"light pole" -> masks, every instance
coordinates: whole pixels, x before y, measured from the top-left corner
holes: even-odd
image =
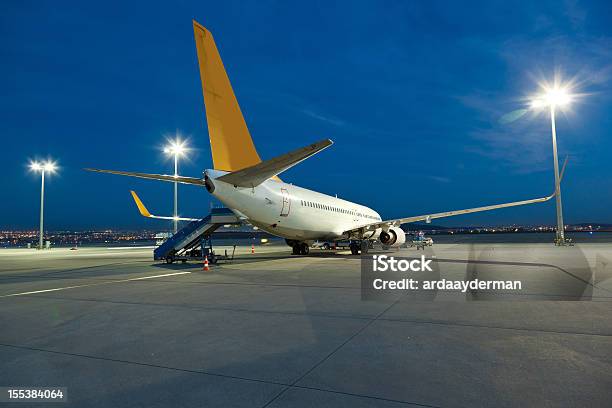
[[[52,173],[56,171],[57,167],[55,163],[51,161],[48,161],[43,163],[35,162],[30,163],[30,170],[41,173],[41,182],[40,205],[40,214],[39,237],[39,244],[38,248],[43,250],[44,218],[44,195],[45,177],[45,173]]]
[[[552,138],[553,155],[555,179],[556,216],[557,227],[556,232],[556,237],[555,241],[557,245],[565,245],[564,226],[560,182],[556,134],[556,127],[555,118],[556,108],[567,105],[572,100],[566,89],[556,85],[550,88],[545,88],[545,92],[532,100],[531,105],[532,109],[539,109],[544,107],[548,107],[550,111]]]
[[[164,153],[174,156],[174,177],[177,178],[178,176],[178,158],[184,154],[185,154],[187,150],[186,143],[178,138],[175,140],[170,142],[170,144],[164,148]],[[178,229],[178,183],[176,180],[174,183],[174,203],[173,226],[173,232],[176,233]]]

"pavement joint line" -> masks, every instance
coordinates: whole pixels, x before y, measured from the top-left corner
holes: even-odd
[[[333,286],[313,285],[307,284],[305,285],[285,283],[269,283],[261,282],[263,283],[243,282],[214,282],[192,281],[188,281],[183,284],[192,285],[226,285],[249,286],[276,287],[291,287],[306,288],[329,289],[342,289],[357,290],[361,290],[361,286]]]
[[[403,296],[397,299],[374,317],[370,318],[368,322],[339,345],[294,381],[288,386],[287,386],[269,401],[260,408],[266,408],[272,403],[280,397],[287,391],[296,385],[300,381],[325,362],[330,358],[338,351],[356,337],[363,332],[379,318],[399,302]]]
[[[334,286],[312,285],[305,285],[285,283],[269,283],[261,282],[263,283],[243,282],[216,282],[194,281],[182,282],[191,285],[226,285],[249,286],[276,287],[288,287],[309,288],[332,289],[338,289],[361,290],[361,286]],[[79,276],[75,277],[71,276],[59,276],[37,275],[13,275],[9,277],[0,277],[0,281],[4,280],[15,279],[38,278],[44,278],[50,280],[57,279],[59,280],[74,279],[105,280],[102,278],[98,278],[87,276]],[[164,281],[162,280],[158,282],[170,283],[174,283],[177,281]],[[193,270],[199,272],[201,268],[195,268],[194,266]]]
[[[0,273],[0,281],[12,279],[16,279],[25,277],[32,278],[43,278],[47,277],[50,279],[54,279],[55,277],[51,275],[60,274],[67,274],[99,268],[110,266],[127,265],[145,261],[130,261],[128,262],[120,262],[97,265],[78,267],[79,268],[59,269],[53,269],[50,271],[46,268],[38,268],[34,269],[28,268],[17,269],[13,271],[21,273],[25,271],[28,271],[36,273],[42,271],[48,271],[47,273],[36,275],[5,275]]]
[[[236,380],[283,386],[288,386],[291,384],[283,382],[268,380],[217,373],[207,371],[175,367],[149,363],[126,360],[84,354],[59,351],[27,346],[22,346],[0,343],[0,347],[12,348],[21,350],[25,350],[76,357],[125,364],[141,366],[190,373]],[[318,391],[344,395],[361,397],[371,399],[401,403],[411,405],[432,408],[439,408],[437,406],[407,401],[347,392],[340,391],[308,386],[295,385],[292,387],[302,389]]]
[[[455,322],[415,320],[392,318],[380,318],[379,321],[392,322],[397,322],[418,324],[429,325],[450,326],[464,327],[479,328],[497,330],[507,330],[518,331],[535,332],[551,334],[571,335],[588,336],[612,337],[612,334],[579,332],[575,331],[569,331],[553,330],[532,328],[510,327],[480,324]]]
[[[440,406],[428,404],[388,398],[376,396],[354,393],[343,391],[332,390],[328,389],[310,386],[300,385],[293,385],[292,388],[296,388],[310,390],[319,391],[337,394],[372,399],[400,403],[415,406],[430,408],[441,408]]]
[[[369,320],[373,316],[363,316],[337,314],[319,313],[314,312],[310,313],[285,311],[265,310],[251,310],[243,308],[219,307],[199,306],[195,306],[176,304],[148,303],[144,302],[136,302],[86,298],[68,298],[52,296],[48,296],[28,295],[28,297],[43,299],[84,302],[105,303],[122,305],[137,306],[165,307],[194,310],[195,311],[227,311],[240,313],[269,314],[273,314],[294,316],[317,317],[331,318],[333,319],[342,318],[358,320]]]
[[[266,314],[271,314],[293,316],[316,317],[335,319],[370,320],[372,316],[307,312],[292,312],[268,310],[252,310],[241,308],[195,306],[176,304],[151,303],[87,298],[69,298],[52,296],[24,295],[28,297],[53,300],[60,300],[72,302],[92,302],[134,306],[165,307],[194,310],[192,311],[227,311],[239,313]],[[554,330],[533,328],[501,326],[460,322],[427,320],[409,319],[387,317],[389,318],[380,317],[377,321],[407,323],[429,325],[467,327],[498,330],[525,331],[527,332],[570,335],[611,337],[612,334]]]
[[[194,281],[179,282],[186,285],[208,285],[212,286],[217,285],[256,286],[265,287],[288,287],[303,288],[326,289],[334,289],[361,290],[361,287],[353,286],[338,286],[308,285],[276,283],[230,282],[216,282]],[[75,279],[98,280],[106,281],[109,279],[91,277],[91,276],[72,277],[37,275],[32,276],[22,275],[14,275],[6,279],[43,278],[50,280],[66,280]],[[561,295],[541,293],[523,293],[519,294],[507,293],[501,293],[504,295],[521,297],[538,296],[553,298],[560,297],[567,298],[567,295]],[[601,302],[606,302],[605,299],[612,299],[612,296],[594,296],[593,298]],[[161,283],[179,283],[176,281],[158,280]],[[437,291],[444,293],[451,293],[455,291],[446,289]],[[608,290],[594,285],[594,288],[606,291]],[[581,296],[570,296],[580,301]],[[565,299],[561,299],[560,301],[565,301]],[[196,270],[199,272],[199,268]]]
[[[144,280],[177,275],[189,274],[192,272],[184,271],[186,272],[181,272],[166,274],[133,278],[118,280],[113,280],[105,282],[101,282],[79,285],[70,286],[58,288],[54,288],[34,291],[24,292],[5,295],[1,295],[0,298],[12,297],[29,295],[41,293],[53,292],[58,291],[77,288],[86,287],[116,283]]]
[[[97,274],[95,275],[89,274],[78,276],[71,275],[65,276],[36,275],[13,275],[9,277],[0,277],[0,284],[12,284],[25,283],[22,281],[12,282],[20,279],[22,280],[27,279],[27,282],[35,282],[59,280],[73,280],[77,279],[81,280],[104,281],[108,281],[108,278],[104,278],[103,276],[126,275],[137,273],[143,273],[141,272],[124,272],[113,274],[104,275],[102,274]],[[162,282],[171,283],[176,281],[159,281]],[[35,280],[30,278],[42,278]],[[72,272],[69,273],[78,272],[76,271]],[[90,273],[89,271],[84,273]]]
[[[45,349],[36,347],[14,345],[12,344],[0,343],[0,347],[14,348],[16,349],[34,351],[76,357],[119,363],[164,369],[176,371],[187,372],[226,378],[247,381],[279,385],[288,385],[281,382],[245,377],[230,375],[199,370],[175,367],[157,364],[120,359],[84,354]]]

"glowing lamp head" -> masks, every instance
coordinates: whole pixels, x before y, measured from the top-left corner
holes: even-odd
[[[531,108],[536,110],[545,107],[560,107],[568,105],[572,100],[572,96],[565,87],[560,87],[556,86],[554,87],[545,87],[543,93],[537,96],[531,100],[530,105]]]
[[[48,162],[44,163],[43,167],[46,172],[52,173],[56,171],[57,167],[54,162]]]
[[[164,146],[163,152],[167,154],[178,156],[180,156],[184,155],[187,151],[186,143],[185,142],[178,139],[174,141],[171,141],[169,145],[165,147]]]
[[[57,169],[57,166],[55,162],[51,161],[43,162],[39,162],[35,161],[30,163],[29,167],[31,171],[40,172],[54,173]]]
[[[548,90],[544,96],[546,101],[548,105],[555,106],[562,106],[566,105],[570,102],[571,98],[566,89],[562,88],[554,88]]]

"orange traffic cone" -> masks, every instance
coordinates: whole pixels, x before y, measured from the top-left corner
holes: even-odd
[[[255,254],[254,244],[252,244],[251,253],[254,254]]]
[[[209,262],[207,256],[205,256],[204,261],[203,267],[203,271],[208,271],[210,270],[209,266]]]

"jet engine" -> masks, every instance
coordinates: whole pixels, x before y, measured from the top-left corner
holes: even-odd
[[[379,239],[382,244],[391,247],[398,247],[405,243],[406,240],[405,233],[401,228],[397,227],[392,227],[387,231],[382,231],[380,234]]]
[[[212,194],[214,192],[215,188],[214,184],[208,175],[206,173],[205,178],[205,186],[208,192]]]

